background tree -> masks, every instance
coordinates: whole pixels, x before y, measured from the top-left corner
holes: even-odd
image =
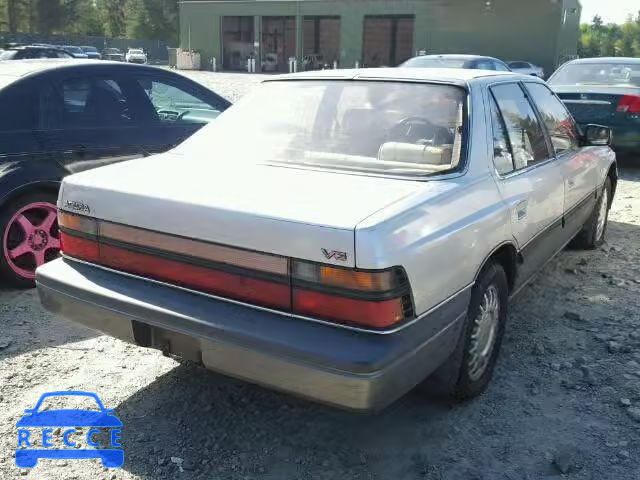
[[[612,24],[604,24],[601,17],[595,16],[590,24],[585,24],[581,25],[581,34],[578,52],[581,57],[617,56],[634,57],[640,57],[640,10],[635,18],[630,15],[622,25]]]

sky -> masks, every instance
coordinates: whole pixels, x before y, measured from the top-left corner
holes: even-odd
[[[623,23],[626,19],[627,15],[631,14],[635,16],[640,8],[640,1],[636,0],[580,0],[583,8],[581,19],[581,23],[589,23],[596,14],[600,15],[605,23],[613,22],[616,23]]]

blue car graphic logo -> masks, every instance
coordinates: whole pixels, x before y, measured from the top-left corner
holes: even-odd
[[[53,459],[80,459],[99,458],[105,468],[120,468],[124,462],[124,453],[120,443],[122,422],[114,414],[114,410],[106,409],[99,398],[95,393],[76,391],[58,391],[43,394],[33,409],[25,409],[25,415],[15,424],[18,429],[18,447],[15,452],[15,464],[21,468],[31,468],[36,466],[40,458]],[[46,398],[65,396],[89,397],[94,399],[100,410],[64,409],[38,411]],[[89,427],[90,429],[86,434],[86,444],[94,448],[88,449],[73,448],[77,446],[78,432],[72,427]],[[59,428],[64,431],[62,438],[65,446],[70,447],[66,449],[55,449],[52,442],[53,428]],[[94,439],[101,432],[99,428],[110,429],[110,448],[106,448]],[[34,428],[41,429],[41,438],[32,438]],[[41,439],[41,448],[31,447]]]

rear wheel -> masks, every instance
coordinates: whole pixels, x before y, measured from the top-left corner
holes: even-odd
[[[482,393],[490,382],[499,353],[506,324],[508,299],[508,283],[506,274],[502,266],[493,261],[484,267],[473,288],[464,327],[455,351],[443,366],[438,369],[433,376],[425,381],[424,390],[429,393],[460,401],[474,397]]]
[[[35,271],[37,267],[57,257],[60,247],[57,219],[56,195],[45,192],[39,192],[22,196],[7,204],[0,213],[0,237],[2,242],[0,252],[0,274],[12,287],[27,288],[35,286]]]

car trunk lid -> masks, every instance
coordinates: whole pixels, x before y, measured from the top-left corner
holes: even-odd
[[[626,113],[618,111],[618,107],[624,96],[631,95],[640,95],[640,89],[621,87],[574,86],[561,87],[553,86],[554,89],[560,98],[567,106],[578,123],[582,124],[595,123],[601,123],[607,125],[616,124],[626,119]]]
[[[172,153],[113,165],[67,177],[58,204],[63,209],[120,224],[133,226],[148,230],[256,251],[326,263],[355,267],[354,230],[359,222],[381,209],[413,193],[419,186],[420,182],[264,165],[221,165],[208,159],[194,161]]]

